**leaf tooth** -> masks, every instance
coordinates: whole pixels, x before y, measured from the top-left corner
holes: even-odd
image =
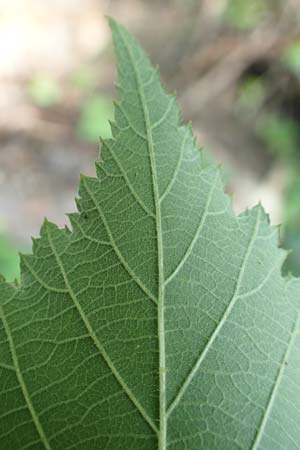
[[[300,278],[295,278],[295,277],[291,271],[290,270],[285,274],[284,278],[287,284],[293,283],[296,282],[300,284]],[[292,254],[292,250],[287,250],[288,256],[291,252]]]
[[[100,182],[103,177],[103,162],[101,161],[96,161],[95,165],[97,178]]]
[[[112,31],[118,32],[119,28],[123,28],[122,25],[118,24],[118,23],[113,17],[109,16],[108,15],[108,19],[109,25]]]
[[[290,274],[282,276],[282,267],[285,261],[289,255],[292,251],[279,247],[280,239],[281,225],[270,225],[270,216],[266,212],[260,201],[259,203],[252,208],[248,209],[242,213],[241,213],[239,217],[248,217],[252,215],[256,215],[258,210],[260,213],[260,228],[261,238],[265,238],[270,240],[270,248],[274,247],[273,248],[277,254],[276,265],[278,265],[279,276],[281,276],[286,280],[288,280],[293,276]]]
[[[279,248],[278,250],[280,254],[281,252],[281,262],[280,266],[282,269],[282,266],[288,257],[293,251],[294,250],[287,250],[283,248]]]
[[[256,207],[256,208],[260,208],[261,212],[261,218],[266,221],[269,226],[270,224],[270,217],[269,215],[265,210],[261,202],[262,201],[259,201],[257,206]]]
[[[42,239],[44,237],[47,236],[48,221],[49,220],[45,217],[42,224],[40,231],[40,235]]]
[[[46,217],[42,226],[43,232],[43,236],[45,232],[47,237],[48,237],[48,232],[57,231],[63,231],[63,229],[61,229],[54,223],[50,221],[49,221]]]
[[[80,213],[82,209],[81,198],[79,197],[75,197],[75,202],[78,212]]]
[[[113,120],[110,120],[108,121],[111,128],[112,135],[115,139],[117,137],[120,131],[116,124],[117,123]]]
[[[72,231],[70,229],[66,223],[63,230],[65,233],[66,234],[68,235],[71,234]]]
[[[86,183],[89,184],[95,184],[95,182],[99,181],[94,176],[92,176],[82,175],[81,180],[80,179],[81,187],[83,184],[83,187]]]
[[[79,206],[78,210],[80,213],[80,215],[84,213],[84,208],[85,210],[84,204],[84,200],[88,199],[87,198],[87,185],[89,188],[89,186],[94,190],[95,186],[99,185],[99,179],[94,177],[83,175],[82,174],[80,178],[79,193]]]
[[[20,264],[21,272],[21,276],[22,276],[28,271],[28,267],[32,267],[35,260],[36,260],[36,256],[31,254],[26,254],[19,252]]]
[[[48,218],[44,218],[43,222],[40,229],[40,236],[38,237],[31,237],[32,245],[32,251],[33,255],[28,254],[30,255],[27,256],[34,256],[38,257],[39,252],[41,249],[43,241],[44,243],[46,238],[47,241],[47,228],[49,223],[47,219]]]
[[[78,229],[78,224],[79,214],[77,213],[68,213],[67,216],[68,217],[71,224],[72,228],[74,232]]]
[[[82,203],[85,192],[85,184],[86,180],[88,177],[81,173],[80,175],[79,192],[79,198],[76,198],[75,200],[78,207],[78,211],[81,213],[83,211],[83,207]]]
[[[100,152],[99,159],[95,161],[96,170],[100,168],[101,172],[102,172],[103,165],[104,161],[106,158],[104,160],[104,154],[103,154],[105,150],[109,151],[110,146],[113,146],[115,142],[115,139],[111,138],[112,139],[102,139],[100,140],[101,148]],[[97,174],[98,176],[98,171]]]
[[[34,238],[36,237],[31,236],[32,245],[32,249],[33,253],[34,253],[38,252],[39,248],[39,243],[40,239],[38,238]]]

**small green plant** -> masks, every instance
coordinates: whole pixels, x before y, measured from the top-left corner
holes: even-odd
[[[239,90],[238,101],[238,107],[241,108],[246,115],[256,112],[260,107],[265,99],[266,93],[266,87],[263,79],[258,77],[248,77],[242,84]]]
[[[81,177],[77,213],[69,215],[73,230],[59,228],[45,220],[40,237],[33,242],[33,255],[22,255],[21,284],[16,286],[0,281],[0,444],[4,450],[266,450],[300,448],[300,390],[299,386],[300,356],[300,280],[281,277],[281,269],[286,253],[278,248],[278,231],[269,225],[268,217],[260,205],[236,217],[224,192],[219,168],[208,161],[196,146],[191,128],[181,124],[175,98],[167,95],[160,82],[158,73],[134,39],[123,27],[111,21],[118,62],[120,102],[116,104],[111,138],[102,142],[101,159],[96,162],[97,178]]]
[[[45,108],[54,105],[59,102],[61,95],[60,88],[58,82],[53,79],[46,76],[39,75],[34,78],[29,82],[28,87],[28,93],[34,103],[39,106]]]
[[[264,0],[253,0],[249,1],[241,0],[228,0],[225,10],[224,16],[225,22],[234,27],[243,30],[247,30],[252,28],[256,26],[262,19],[267,12],[268,11],[267,4]]]
[[[8,281],[12,281],[19,278],[19,267],[20,263],[19,261],[19,257],[15,248],[8,238],[4,235],[0,235],[0,273],[3,274]]]
[[[296,158],[300,162],[298,147],[300,141],[299,137],[300,133],[300,126],[293,120],[286,117],[270,113],[266,113],[260,117],[260,121],[257,125],[257,135],[265,142],[267,146],[277,158],[287,163],[295,163]]]
[[[89,92],[95,89],[97,82],[96,78],[96,74],[92,67],[91,66],[82,64],[84,65],[79,66],[73,73],[71,77],[71,81],[74,86],[78,89],[84,92]]]
[[[283,213],[283,232],[281,233],[282,245],[286,248],[293,248],[294,252],[290,253],[284,265],[284,273],[292,273],[296,275],[300,275],[300,251],[299,247],[300,221],[300,204],[298,200],[300,189],[299,181],[300,159],[300,125],[296,118],[287,115],[282,112],[273,111],[267,105],[270,94],[270,86],[267,79],[262,76],[248,76],[241,84],[238,93],[236,107],[238,115],[245,121],[252,120],[255,135],[264,143],[266,148],[275,160],[285,168],[287,174],[286,179],[286,185],[282,195]],[[296,69],[296,48],[295,51],[294,69]],[[290,70],[292,70],[292,62],[291,63]]]
[[[300,75],[300,40],[292,42],[289,46],[288,46],[284,52],[282,57],[282,61],[288,68],[290,70],[296,74],[296,75]]]
[[[89,96],[82,106],[78,128],[79,136],[83,139],[92,142],[99,142],[99,136],[106,138],[111,137],[111,130],[109,120],[113,119],[113,104],[111,99],[102,95],[94,95]]]

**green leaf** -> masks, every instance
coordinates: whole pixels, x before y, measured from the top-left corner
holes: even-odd
[[[113,138],[103,143],[96,178],[81,177],[78,213],[70,215],[72,230],[61,230],[46,220],[41,231],[41,238],[34,241],[32,256],[23,256],[21,287],[0,284],[1,325],[0,332],[0,443],[4,450],[215,450],[300,449],[300,393],[299,280],[281,278],[281,266],[286,253],[277,249],[278,231],[270,227],[266,215],[260,206],[237,217],[232,213],[229,200],[225,195],[218,168],[208,164],[196,147],[190,128],[181,126],[174,97],[169,97],[161,86],[158,74],[136,42],[122,27],[111,21],[118,61],[121,102],[116,106]]]

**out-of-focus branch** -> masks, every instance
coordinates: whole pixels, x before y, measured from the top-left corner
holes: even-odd
[[[237,46],[235,47],[198,80],[194,84],[190,85],[180,98],[181,103],[185,110],[189,112],[189,116],[193,117],[197,112],[201,108],[224,92],[235,82],[236,82],[243,72],[253,61],[258,60],[269,55],[272,50],[279,45],[282,46],[282,41],[291,41],[300,33],[300,26],[294,27],[292,31],[286,20],[279,21],[281,26],[270,25],[255,29],[250,35],[245,35],[245,37],[237,42]]]

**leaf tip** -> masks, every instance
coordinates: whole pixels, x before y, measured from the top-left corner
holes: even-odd
[[[47,233],[49,222],[47,218],[45,217],[44,217],[42,225],[40,231],[40,236],[42,237]]]
[[[78,212],[80,213],[82,209],[81,202],[81,198],[79,197],[75,197],[75,202]]]
[[[108,15],[106,17],[108,21],[109,25],[111,29],[112,30],[119,29],[120,27],[120,25],[112,16]]]
[[[268,213],[266,212],[264,207],[261,201],[260,199],[258,203],[254,209],[255,210],[257,209],[258,212],[260,212],[262,220],[263,220],[268,224],[266,225],[270,225],[270,217]]]
[[[48,237],[49,233],[51,233],[53,231],[59,230],[59,227],[54,223],[50,221],[45,217],[42,225],[40,233],[42,239],[44,236]]]
[[[21,274],[25,273],[24,272],[24,270],[28,265],[30,257],[32,257],[32,255],[25,254],[21,252],[18,252],[18,254],[20,261]]]
[[[123,28],[113,17],[109,16],[107,16],[109,26],[111,30],[114,41],[115,40],[117,36]]]

